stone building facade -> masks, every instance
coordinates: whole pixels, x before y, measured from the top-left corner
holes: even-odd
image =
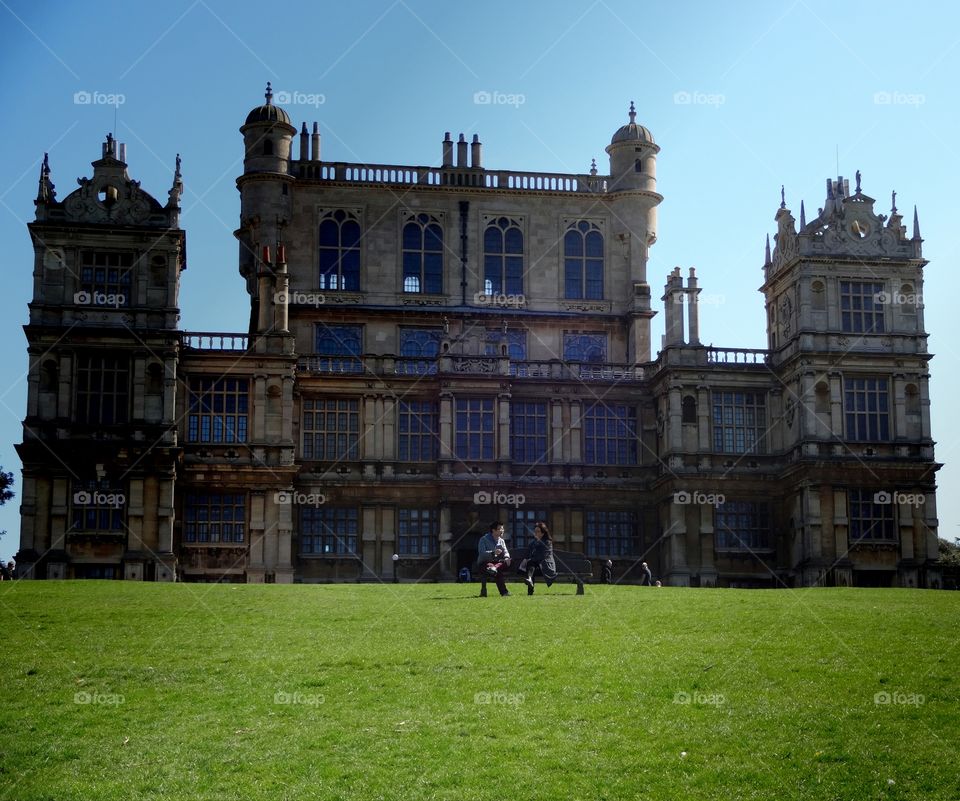
[[[166,205],[149,196],[128,175],[124,148],[108,136],[91,178],[60,202],[44,160],[31,234],[35,248],[34,291],[28,327],[29,393],[23,438],[21,572],[40,578],[90,577],[167,580],[273,582],[452,578],[474,560],[478,538],[492,518],[504,521],[512,548],[524,547],[536,519],[548,521],[558,547],[613,561],[616,580],[634,581],[644,560],[666,584],[773,587],[815,585],[938,586],[934,455],[930,423],[921,241],[916,214],[909,232],[895,206],[888,217],[874,212],[875,201],[842,178],[827,182],[826,204],[810,222],[781,205],[763,266],[768,342],[765,350],[707,347],[699,337],[697,276],[672,270],[661,294],[666,333],[655,356],[650,342],[654,303],[646,265],[657,236],[657,144],[633,111],[609,142],[609,171],[567,175],[487,169],[478,136],[442,139],[439,166],[355,164],[321,159],[318,124],[297,130],[267,88],[266,103],[252,110],[244,123],[238,266],[251,299],[246,333],[186,333],[178,328],[179,278],[186,265],[185,232],[179,227],[180,158]]]

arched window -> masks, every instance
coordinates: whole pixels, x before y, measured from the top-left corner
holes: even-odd
[[[642,172],[642,160],[640,159],[636,159],[635,162],[635,172],[639,172],[638,173]]]
[[[442,290],[443,256],[443,230],[438,220],[427,214],[418,214],[405,223],[403,230],[402,253],[403,275],[403,291],[433,294],[440,294]]]
[[[331,290],[349,290],[356,291],[360,289],[360,246],[361,228],[356,216],[343,210],[337,210],[327,214],[321,221],[319,231],[319,288]]]
[[[692,396],[688,395],[683,397],[682,402],[682,423],[697,423],[697,408],[696,399]]]
[[[564,256],[565,260],[564,283],[564,297],[570,299],[602,299],[604,294],[604,247],[603,236],[597,224],[582,220],[571,225],[564,236]]]
[[[268,156],[272,156],[274,153],[273,142],[269,139],[265,139],[263,143],[263,155]]]
[[[500,294],[521,295],[523,290],[523,234],[518,222],[505,217],[500,217],[491,221],[487,226],[484,233],[484,294]]]

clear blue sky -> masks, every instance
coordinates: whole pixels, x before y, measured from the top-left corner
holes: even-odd
[[[0,1],[0,103],[5,131],[0,169],[0,228],[4,249],[0,320],[4,354],[0,370],[0,464],[20,475],[16,453],[26,401],[26,342],[22,332],[32,289],[32,250],[25,225],[33,216],[38,167],[46,150],[61,199],[87,174],[108,130],[126,144],[130,173],[164,203],[178,151],[183,160],[182,224],[187,232],[189,266],[181,290],[182,325],[187,330],[244,331],[248,304],[236,266],[239,201],[234,182],[243,162],[239,127],[270,79],[275,90],[314,96],[315,105],[286,105],[295,123],[320,121],[325,159],[404,164],[437,164],[443,131],[480,133],[487,167],[583,172],[594,157],[605,171],[605,146],[635,99],[640,121],[651,129],[660,147],[658,185],[665,198],[648,278],[658,293],[673,266],[697,266],[704,292],[717,302],[702,307],[701,339],[730,347],[765,347],[762,277],[763,245],[785,184],[787,203],[798,217],[801,197],[810,214],[823,204],[827,177],[848,176],[861,169],[864,189],[887,214],[892,188],[905,215],[918,205],[926,259],[925,318],[930,337],[933,434],[938,443],[940,536],[960,537],[960,425],[952,418],[960,384],[959,314],[951,311],[958,258],[956,187],[960,186],[960,88],[960,10],[953,2],[742,2],[732,6],[710,2],[639,3],[634,0],[481,3],[425,0],[283,3],[170,0],[164,3]],[[18,498],[0,509],[0,557],[8,559],[18,548]],[[123,104],[74,102],[82,92],[119,95]],[[513,103],[474,103],[478,91],[518,96]],[[654,322],[654,342],[662,331],[662,313]]]

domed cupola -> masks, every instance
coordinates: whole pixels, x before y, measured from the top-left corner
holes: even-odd
[[[636,122],[635,104],[631,101],[628,114],[629,122],[618,129],[605,149],[610,158],[611,191],[640,191],[656,192],[656,155],[660,149],[656,144],[650,130]]]
[[[240,130],[244,137],[245,148],[244,174],[257,173],[288,173],[293,139],[296,133],[285,110],[273,104],[273,94],[271,85],[268,81],[265,94],[265,103],[251,110]]]
[[[651,144],[655,144],[653,137],[649,129],[636,123],[636,114],[634,102],[631,101],[628,115],[629,117],[629,122],[618,129],[614,134],[611,140],[611,145],[623,142],[641,142]]]
[[[265,94],[265,103],[251,110],[246,119],[245,123],[246,125],[258,123],[282,123],[291,124],[290,118],[286,111],[280,107],[272,103],[273,94],[270,81],[268,81]]]

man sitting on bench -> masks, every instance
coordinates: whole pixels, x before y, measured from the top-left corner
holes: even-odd
[[[478,563],[481,570],[494,579],[501,596],[509,596],[510,594],[506,586],[505,570],[510,565],[510,555],[503,538],[504,526],[498,521],[494,521],[490,526],[488,532],[481,537],[478,546]]]

